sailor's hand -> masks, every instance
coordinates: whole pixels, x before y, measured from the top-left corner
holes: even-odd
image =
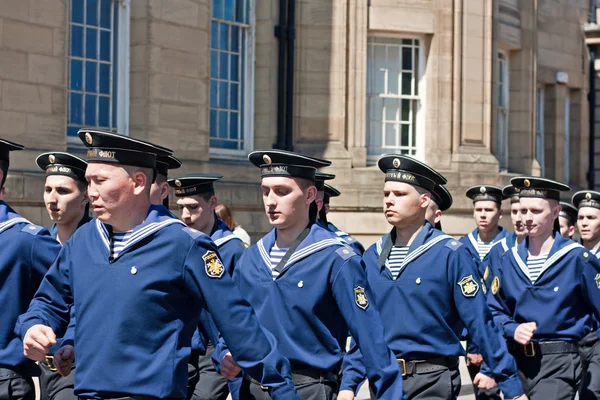
[[[220,366],[221,373],[227,380],[231,380],[237,376],[241,372],[241,368],[239,366],[234,360],[230,352],[228,352],[221,361]]]
[[[71,373],[72,369],[72,365],[74,362],[74,350],[73,346],[69,345],[65,345],[60,348],[54,355],[54,364],[58,371],[62,376],[67,376]]]
[[[46,355],[49,351],[52,345],[56,344],[56,336],[51,328],[42,324],[38,324],[31,327],[26,333],[23,341],[24,347],[24,355],[30,359],[36,361],[44,361]]]

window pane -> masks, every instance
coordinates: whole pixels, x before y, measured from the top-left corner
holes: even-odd
[[[384,103],[385,105],[385,117],[386,121],[399,121],[399,104],[398,100],[392,99],[386,99]]]
[[[80,91],[83,90],[83,61],[71,59],[70,64],[70,85],[69,90],[76,90]]]
[[[219,47],[219,23],[213,21],[211,24],[211,48],[216,49],[220,48]]]
[[[231,84],[230,87],[230,103],[229,108],[233,110],[239,110],[238,98],[239,86],[238,84]]]
[[[405,70],[412,71],[413,68],[412,63],[412,53],[413,49],[409,47],[404,47],[402,50],[402,69]]]
[[[84,8],[83,1],[81,0],[71,0],[70,4],[71,14],[71,21],[75,23],[78,23],[83,24],[84,20],[84,11],[83,6]]]
[[[397,125],[395,124],[387,123],[386,125],[385,123],[386,133],[384,146],[394,146],[394,148],[397,144],[396,140],[397,130]]]
[[[212,5],[213,3],[213,18],[220,19],[224,18],[223,17],[223,0],[213,0]]]
[[[232,26],[231,35],[231,51],[234,52],[238,52],[240,51],[239,46],[239,37],[240,31],[239,27],[235,26]]]
[[[410,120],[410,100],[402,100],[401,105],[401,109],[402,121],[409,122]]]
[[[218,52],[213,50],[210,54],[211,54],[210,67],[210,77],[213,78],[218,78],[219,74],[219,54]]]
[[[402,72],[402,94],[405,95],[411,95],[413,94],[412,85],[412,73],[408,72],[404,72],[403,74]]]
[[[224,19],[229,21],[233,21],[234,19],[234,4],[233,0],[224,0]]]
[[[218,122],[218,114],[216,110],[211,110],[210,113],[210,137],[213,138],[218,136],[217,130]]]
[[[239,114],[235,112],[231,112],[233,113],[230,113],[230,133],[229,137],[236,140],[238,139],[239,129],[238,123],[239,121]]]
[[[111,27],[111,1],[113,0],[100,0],[101,2],[100,17],[100,26],[104,28],[110,29]]]
[[[219,82],[219,103],[218,101],[219,108],[223,109],[227,109],[228,107],[228,86],[227,82]]]
[[[219,29],[219,48],[223,50],[229,50],[229,26],[226,24],[220,24]]]
[[[97,63],[93,62],[86,62],[86,69],[85,73],[86,77],[86,91],[94,93],[97,92]]]
[[[67,135],[70,137],[77,137],[78,130],[81,129],[77,126],[71,126],[67,128]]]
[[[88,126],[96,126],[96,118],[97,114],[96,103],[97,96],[93,95],[85,95],[85,124]]]
[[[228,113],[225,111],[220,111],[219,114],[219,128],[218,137],[221,138],[227,138],[228,132]]]
[[[83,49],[84,31],[82,27],[73,25],[71,27],[71,48],[70,55],[76,57],[83,57],[84,54]]]
[[[97,30],[88,28],[86,30],[86,47],[85,58],[97,59]]]
[[[69,96],[69,124],[83,125],[83,95],[76,93],[71,93]]]
[[[408,147],[409,145],[409,133],[410,125],[408,124],[403,124],[401,130],[401,141],[400,145]]]
[[[98,5],[97,0],[83,0],[86,1],[86,24],[89,25],[98,25]]]
[[[111,59],[110,49],[111,45],[111,33],[107,31],[101,31],[100,34],[100,59],[104,61],[110,61]]]
[[[110,101],[109,97],[101,96],[99,98],[99,126],[104,127],[110,127],[109,120],[110,122]]]
[[[238,82],[240,81],[239,72],[239,56],[235,55],[231,55],[231,73],[230,80],[233,81]]]
[[[220,72],[219,77],[222,79],[229,79],[229,54],[227,53],[221,53],[220,55],[219,62],[219,66]]]
[[[110,94],[110,65],[108,64],[100,64],[99,83],[99,92],[103,94]]]
[[[214,108],[218,108],[218,82],[214,80],[211,80],[210,85],[210,106]]]

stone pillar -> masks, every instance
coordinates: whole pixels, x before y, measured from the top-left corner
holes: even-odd
[[[208,160],[209,156],[209,66],[210,52],[209,48],[211,9],[210,0],[132,0],[131,44],[130,135],[172,148],[180,158],[195,160]]]

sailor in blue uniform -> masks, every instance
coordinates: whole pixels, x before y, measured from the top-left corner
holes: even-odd
[[[46,176],[44,187],[44,202],[50,217],[54,222],[50,230],[51,235],[62,245],[70,238],[77,229],[91,220],[89,216],[89,201],[87,195],[87,183],[85,177],[87,162],[79,157],[68,153],[60,152],[47,152],[39,155],[36,159],[36,165],[45,172]],[[64,376],[59,373],[54,365],[54,354],[60,349],[62,338],[57,340],[57,344],[51,347],[49,353],[40,364],[41,374],[39,379],[41,396],[41,400],[64,400],[77,399],[74,393],[74,373]]]
[[[500,276],[494,276],[488,300],[496,322],[509,342],[509,348],[516,359],[525,390],[531,399],[573,399],[580,383],[581,367],[578,343],[592,328],[591,314],[600,315],[600,265],[591,252],[571,240],[563,238],[554,228],[554,223],[560,212],[560,193],[570,190],[568,186],[551,180],[534,177],[520,177],[511,179],[511,183],[520,193],[520,214],[527,232],[527,238],[518,245],[511,248],[501,256],[499,269],[494,268],[494,273],[499,272]]]
[[[575,205],[576,209],[575,220],[577,223],[582,245],[592,253],[599,257],[598,248],[600,248],[600,192],[585,190],[574,194],[571,201]],[[594,331],[585,336],[579,343],[582,360],[582,383],[579,392],[579,400],[585,400],[600,399],[600,333],[598,321],[594,319]]]
[[[479,280],[475,263],[464,245],[434,228],[424,219],[435,186],[447,183],[445,178],[423,163],[403,155],[383,155],[377,165],[385,173],[384,206],[386,219],[393,227],[390,233],[385,235],[367,250],[363,257],[369,282],[375,296],[374,301],[382,316],[387,343],[394,353],[403,370],[405,391],[408,399],[457,399],[460,389],[459,357],[465,353],[459,338],[465,326],[491,366],[494,375],[507,399],[522,396],[523,390],[518,378],[514,359],[507,352],[506,344],[494,323],[485,298],[485,287]],[[353,367],[345,369],[344,379],[351,383],[354,390],[364,377],[360,373],[363,369],[360,360],[360,352],[354,344],[345,360]]]
[[[501,188],[495,186],[485,185],[478,185],[472,187],[467,190],[466,195],[473,201],[474,209],[473,215],[477,226],[473,231],[459,240],[469,251],[475,260],[482,261],[490,249],[501,240],[509,234],[503,227],[498,225],[499,220],[502,216],[502,202],[505,198]]]
[[[577,218],[578,212],[577,208],[570,203],[561,201],[559,204],[562,206],[561,210],[558,218],[561,236],[565,238],[572,238],[575,233],[576,229]]]
[[[358,254],[361,255],[364,253],[364,248],[361,243],[349,234],[341,230],[328,220],[327,215],[330,209],[330,198],[339,196],[340,192],[331,186],[323,182],[319,182],[318,178],[321,173],[317,172],[317,174],[315,183],[318,190],[322,187],[323,197],[323,204],[319,211],[319,223],[334,233],[348,245]]]
[[[368,284],[360,257],[328,230],[315,223],[317,210],[313,203],[316,197],[315,169],[330,165],[329,161],[280,150],[261,150],[250,153],[249,158],[254,165],[261,168],[261,184],[264,206],[273,230],[244,252],[232,275],[243,294],[253,306],[262,325],[276,336],[281,351],[290,361],[293,371],[293,380],[303,400],[332,399],[337,395],[338,400],[353,399],[354,393],[343,386],[339,387],[337,376],[341,369],[348,332],[358,341],[364,352],[363,360],[368,377],[374,385],[379,398],[393,400],[402,399],[402,381],[398,365],[395,358],[385,343],[381,319],[377,310],[371,302],[373,295]],[[254,381],[245,377],[239,397],[245,399],[269,399],[268,394]],[[225,355],[228,349],[221,340],[216,352]],[[221,362],[221,372],[237,373],[236,369],[230,370]]]
[[[443,185],[436,185],[431,194],[431,199],[430,204],[426,212],[425,219],[438,230],[442,231],[441,219],[442,213],[448,210],[452,205],[453,199],[447,188]]]
[[[225,223],[217,218],[215,211],[218,202],[213,183],[222,178],[222,175],[212,174],[191,174],[168,180],[168,184],[174,189],[181,220],[189,227],[210,235],[217,248],[222,261],[227,271],[231,276],[236,263],[240,258],[243,252],[248,246],[238,237],[231,232]],[[213,341],[217,344],[219,335],[210,316],[204,316],[209,322],[211,332],[203,334],[198,329],[194,332],[190,362],[196,368],[197,376],[193,383],[195,388],[191,397],[194,400],[225,400],[229,394],[228,381],[220,374],[216,370],[211,358],[214,351]],[[241,384],[241,377],[230,382],[233,398],[237,400],[237,393]]]
[[[245,369],[269,387],[274,398],[299,399],[291,380],[289,362],[278,352],[274,338],[260,327],[254,313],[227,273],[209,236],[188,227],[161,206],[151,206],[149,195],[155,172],[156,155],[168,155],[165,151],[143,141],[109,132],[82,130],[77,133],[88,148],[86,176],[90,203],[98,219],[81,227],[63,247],[56,261],[46,275],[27,312],[20,316],[15,330],[22,336],[25,355],[34,360],[43,360],[50,347],[66,329],[71,305],[75,308],[76,328],[74,334],[76,349],[75,394],[84,398],[107,399],[116,398],[185,399],[191,341],[202,308],[210,311],[218,328]],[[55,354],[55,363],[60,372],[70,367],[71,359],[58,359]]]
[[[44,276],[58,254],[60,246],[50,235],[46,229],[32,224],[18,214],[4,201],[0,201],[0,241],[1,245],[0,258],[0,301],[2,308],[0,315],[0,400],[24,399],[29,400],[35,399],[35,392],[32,376],[37,376],[40,372],[35,363],[24,356],[20,338],[13,331],[18,316],[25,312]],[[2,190],[8,173],[10,152],[24,149],[21,145],[0,138],[0,190]]]
[[[178,169],[181,167],[182,163],[178,158],[171,154],[167,156],[157,157],[156,162],[156,178],[151,187],[150,197],[151,204],[158,205],[163,204],[168,210],[169,206],[169,193],[170,189],[168,181],[169,170]]]

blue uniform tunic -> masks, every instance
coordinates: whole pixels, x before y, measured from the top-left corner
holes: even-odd
[[[328,222],[326,228],[322,222],[323,227],[324,227],[337,235],[341,239],[349,246],[359,255],[363,254],[365,250],[361,243],[349,234],[343,231],[338,228],[332,223]]]
[[[462,243],[469,252],[473,258],[473,259],[477,261],[478,270],[480,271],[480,275],[483,276],[484,272],[484,267],[479,255],[477,247],[478,227],[472,231],[472,232],[465,236],[459,239],[459,242]],[[500,231],[494,238],[491,243],[494,248],[497,244],[506,237],[510,235],[508,231],[502,227],[499,226]]]
[[[460,356],[465,354],[460,341],[461,332],[465,326],[491,366],[494,375],[506,397],[515,397],[523,393],[515,361],[508,353],[506,344],[492,319],[472,256],[461,243],[433,228],[427,221],[412,243],[397,279],[393,279],[390,270],[379,262],[379,258],[391,233],[384,236],[367,250],[363,257],[369,282],[375,295],[375,302],[383,318],[386,340],[396,357],[408,360],[424,360],[447,356]],[[353,390],[363,379],[360,351],[353,345],[346,360],[350,364],[344,371],[344,379]]]
[[[493,268],[494,276],[491,288],[492,296],[487,297],[495,320],[506,338],[512,340],[516,329],[522,323],[535,321],[537,325],[532,341],[578,341],[591,331],[593,321],[591,315],[600,316],[600,264],[597,258],[585,248],[569,239],[562,238],[559,233],[555,231],[554,242],[542,271],[535,283],[531,283],[527,270],[528,239],[506,251],[499,261],[498,267]]]
[[[368,284],[360,257],[328,230],[317,224],[313,224],[308,235],[295,251],[277,278],[273,279],[269,254],[275,243],[277,231],[273,230],[246,251],[236,266],[233,277],[243,294],[253,306],[262,325],[275,335],[279,343],[279,349],[290,361],[293,369],[315,368],[335,372],[340,370],[349,331],[358,341],[365,354],[363,361],[367,369],[370,381],[374,384],[379,398],[394,400],[402,398],[402,379],[396,359],[385,344],[380,316],[372,302],[373,294]],[[220,340],[220,353],[224,355],[227,350]]]
[[[242,366],[264,384],[273,386],[273,398],[298,398],[289,375],[289,363],[274,349],[275,339],[260,328],[254,314],[227,273],[209,236],[185,226],[162,206],[151,206],[143,224],[139,225],[116,258],[110,259],[108,226],[97,220],[80,228],[63,247],[55,263],[45,277],[27,313],[20,317],[17,328],[22,337],[32,325],[41,323],[50,326],[59,336],[65,331],[69,317],[69,307],[74,303],[77,322],[75,330],[76,363],[75,392],[80,397],[111,398],[135,395],[145,395],[163,398],[185,398],[191,341],[201,308],[207,308]]]
[[[60,246],[49,234],[48,229],[32,224],[9,207],[4,201],[0,201],[0,303],[2,307],[0,314],[0,367],[16,368],[26,375],[38,375],[39,371],[34,362],[26,358],[23,353],[23,344],[14,331],[15,324],[19,315],[26,311],[29,304],[47,271],[54,261],[60,250]]]
[[[211,239],[217,247],[219,255],[228,273],[231,276],[236,263],[240,258],[247,246],[240,238],[233,234],[224,222],[215,217],[215,223],[211,235]],[[192,341],[192,349],[201,352],[205,353],[209,339],[214,344],[218,342],[219,333],[214,325],[209,315],[204,315],[204,320],[200,327],[194,333]]]

